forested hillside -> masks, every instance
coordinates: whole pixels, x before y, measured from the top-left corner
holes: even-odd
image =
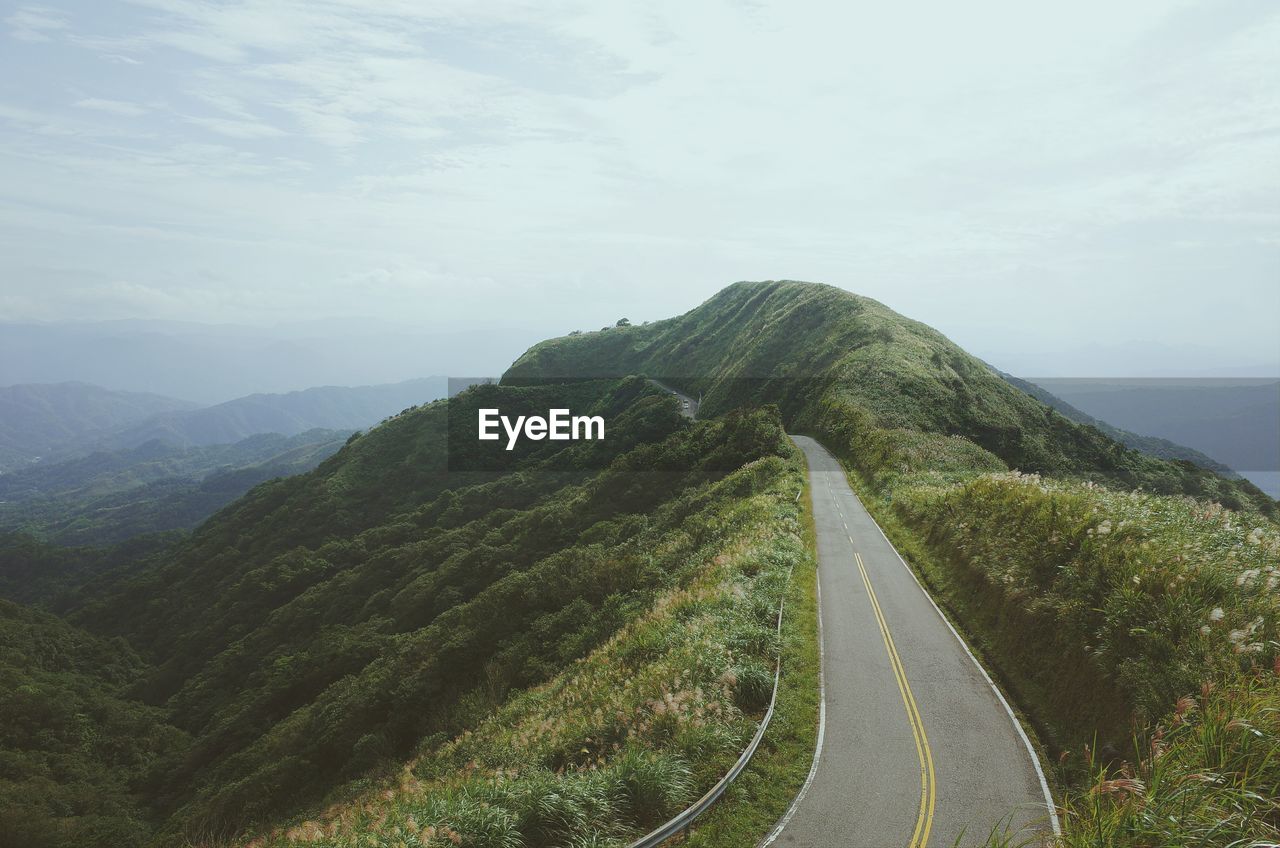
[[[122,641],[105,641],[77,630],[56,617],[0,599],[0,780],[0,845],[10,848],[39,848],[74,845],[131,846],[144,844],[149,835],[149,812],[138,792],[159,785],[189,741],[186,735],[166,723],[164,711],[130,699],[127,689],[142,673],[146,665]]]
[[[802,479],[776,413],[760,409],[693,424],[680,416],[671,397],[637,379],[526,388],[481,387],[456,398],[408,411],[351,442],[310,474],[265,483],[209,521],[176,547],[143,563],[101,574],[75,597],[67,620],[128,653],[131,671],[103,694],[172,728],[159,775],[122,770],[108,789],[134,804],[117,810],[118,824],[154,832],[161,845],[223,838],[359,792],[359,780],[391,773],[408,759],[476,726],[513,692],[547,681],[648,611],[657,597],[690,584],[730,545],[779,534],[779,504],[791,503]],[[529,443],[498,470],[467,471],[467,453],[446,451],[450,418],[473,423],[477,406],[497,400],[506,408],[560,406],[606,415],[611,427],[604,442]],[[66,788],[54,774],[55,794],[41,793],[23,776],[17,818],[37,829],[53,819],[61,836],[50,844],[117,845],[51,799]],[[709,772],[696,747],[659,753],[641,738],[617,756],[661,757],[696,788]],[[780,584],[773,566],[770,579],[748,596],[760,618],[739,622],[740,612],[708,625],[712,640],[731,622],[765,628]],[[753,671],[740,676],[747,695],[724,688],[726,727],[757,704],[759,679]],[[637,827],[684,797],[682,790],[657,807],[620,811],[614,831]],[[768,662],[769,641],[716,662]],[[667,656],[643,651],[631,659],[638,670]],[[705,751],[723,754],[740,740],[730,734]],[[566,753],[547,752],[547,769],[562,768]],[[72,752],[80,767],[94,769],[90,752]],[[739,597],[725,584],[731,608]]]

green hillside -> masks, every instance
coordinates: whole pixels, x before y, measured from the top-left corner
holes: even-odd
[[[146,533],[190,529],[261,482],[308,471],[338,450],[351,433],[344,431],[312,430],[291,437],[265,432],[231,444],[181,448],[154,440],[133,449],[97,452],[67,461],[32,465],[0,475],[0,532],[22,532],[63,545],[101,545],[121,542]]]
[[[1092,427],[1077,424],[1009,383],[933,329],[899,315],[878,302],[828,285],[784,281],[735,283],[683,316],[639,326],[620,327],[548,340],[532,347],[503,375],[504,384],[549,377],[597,377],[641,373],[661,379],[703,399],[701,415],[714,415],[734,407],[777,403],[789,426],[817,433],[855,425],[866,434],[872,429],[961,436],[1016,469],[1111,481],[1167,493],[1187,493],[1275,514],[1276,503],[1245,481],[1229,481],[1190,463],[1170,463],[1126,448]]]
[[[141,845],[148,836],[147,813],[141,794],[172,766],[188,741],[183,733],[166,724],[164,712],[129,699],[127,689],[144,670],[144,664],[127,646],[88,635],[53,616],[0,599],[0,781],[0,846],[7,848],[40,848],[69,845]]]
[[[716,735],[657,750],[658,737],[600,753],[623,769],[654,765],[685,775],[685,788],[657,806],[620,806],[613,833],[632,832],[700,788],[740,741],[745,714],[758,708],[760,676],[773,649],[767,634],[787,564],[795,561],[795,514],[801,471],[775,412],[760,409],[697,423],[681,418],[670,396],[636,378],[529,388],[481,387],[452,399],[407,411],[349,443],[312,473],[266,483],[218,514],[178,545],[147,560],[98,575],[76,592],[67,620],[132,656],[129,676],[109,695],[171,727],[177,750],[139,794],[127,772],[110,789],[136,801],[132,827],[158,833],[158,845],[221,839],[361,792],[362,782],[386,776],[481,722],[513,694],[548,681],[653,609],[655,601],[712,576],[706,570],[732,549],[737,564],[750,538],[759,558],[791,546],[786,559],[769,559],[715,576],[723,607],[705,622],[706,638],[723,643],[736,627],[747,642],[704,667],[717,680],[741,663],[737,686],[720,683]],[[477,407],[497,402],[507,409],[560,407],[606,415],[609,438],[599,442],[530,442],[488,471],[466,470],[480,461],[468,446],[448,452],[450,421],[474,424]],[[688,647],[676,630],[665,649],[626,648],[636,674]],[[25,819],[54,816],[28,778],[19,777]],[[563,768],[572,750],[545,751],[547,774]],[[119,845],[117,840],[86,838],[49,844]],[[637,699],[661,696],[645,685],[632,692]]]

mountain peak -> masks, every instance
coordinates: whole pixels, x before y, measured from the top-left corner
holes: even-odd
[[[1159,460],[1128,449],[1092,426],[1076,423],[1015,386],[932,327],[898,314],[880,302],[822,283],[780,280],[735,282],[685,314],[653,323],[552,339],[533,346],[506,371],[504,382],[643,374],[663,380],[689,394],[702,396],[701,415],[716,415],[736,407],[775,403],[791,428],[810,432],[822,424],[910,431],[937,436],[960,436],[1017,470],[1071,475],[1170,492],[1212,495],[1230,504],[1247,500],[1268,511],[1275,505],[1251,485],[1228,481],[1208,471]]]

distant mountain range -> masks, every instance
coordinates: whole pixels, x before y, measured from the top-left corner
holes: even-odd
[[[95,438],[105,433],[135,425],[155,415],[197,409],[197,404],[153,394],[110,390],[85,383],[70,382],[54,385],[20,385],[0,388],[0,471],[13,467],[19,467],[62,447]]]
[[[99,452],[61,462],[35,464],[0,475],[0,532],[25,531],[64,545],[115,544],[149,532],[190,529],[261,482],[309,471],[339,449],[350,435],[350,431],[314,429],[292,436],[269,433],[256,434],[235,443],[198,447],[178,447],[155,439],[135,448]]]
[[[309,471],[340,448],[353,431],[369,427],[408,408],[445,396],[447,379],[432,377],[379,386],[315,388],[282,394],[258,394],[203,408],[163,396],[109,390],[82,383],[16,386],[0,392],[0,531],[24,531],[61,544],[110,544],[151,532],[191,528],[265,480]]]
[[[0,390],[0,471],[18,469],[36,460],[61,461],[97,451],[127,450],[155,441],[180,448],[235,443],[258,433],[275,433],[290,437],[312,429],[351,430],[366,428],[405,408],[444,397],[448,381],[443,377],[430,377],[383,385],[352,387],[327,386],[280,394],[257,394],[206,407],[163,396],[110,390],[83,383],[15,386]]]
[[[267,327],[140,320],[36,324],[0,322],[0,385],[54,384],[72,380],[187,399],[207,406],[256,393],[282,393],[301,387],[328,385],[356,386],[393,383],[422,376],[425,362],[438,374],[496,374],[538,334],[526,327],[505,327],[494,324],[477,330],[354,319],[298,322]]]
[[[324,386],[283,394],[256,394],[201,409],[177,411],[154,415],[139,423],[102,437],[101,446],[109,449],[135,447],[153,440],[184,447],[231,443],[259,433],[275,433],[290,436],[315,428],[342,430],[362,429],[409,407],[444,397],[447,391],[447,378],[429,377],[392,384],[355,387]]]

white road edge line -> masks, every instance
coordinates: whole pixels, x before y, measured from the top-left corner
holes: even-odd
[[[766,848],[774,842],[794,816],[815,778],[824,744],[826,703],[825,698],[825,652],[823,628],[820,572],[816,549],[816,533],[815,536],[815,579],[819,652],[819,710],[817,738],[811,767],[805,781],[785,813],[773,830],[758,844],[757,848]]]
[[[1049,814],[1053,832],[1055,836],[1061,835],[1061,827],[1056,808],[1037,754],[1024,728],[1001,691],[996,685],[984,667],[920,581],[915,572],[905,561],[868,510],[868,516],[904,568],[916,583],[944,623],[982,674],[1010,718],[1029,755],[1040,784]],[[850,486],[851,494],[860,500]]]

